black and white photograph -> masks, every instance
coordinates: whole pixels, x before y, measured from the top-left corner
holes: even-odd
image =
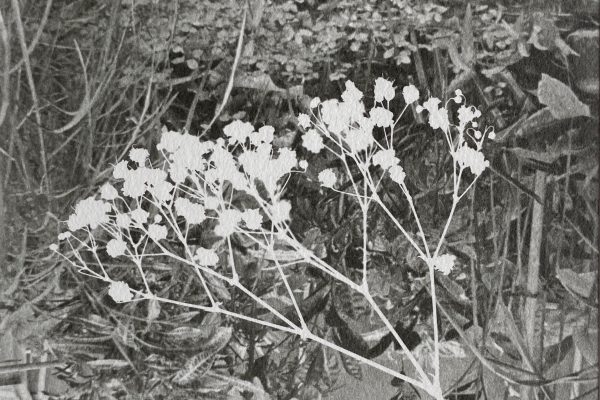
[[[0,400],[595,400],[599,398],[598,329],[600,78],[599,62],[600,0],[0,0]]]

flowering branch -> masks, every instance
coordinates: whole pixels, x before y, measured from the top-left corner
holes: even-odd
[[[451,209],[433,255],[412,197],[405,183],[405,172],[393,146],[393,131],[400,117],[395,120],[389,108],[396,95],[392,82],[380,78],[375,81],[374,105],[367,114],[363,101],[363,94],[348,80],[341,101],[313,99],[310,105],[312,116],[301,114],[297,119],[304,130],[302,145],[309,153],[328,152],[341,161],[342,171],[329,168],[319,172],[318,179],[322,188],[350,195],[358,203],[361,213],[362,245],[362,280],[360,284],[343,274],[311,251],[293,234],[289,225],[291,203],[284,199],[285,188],[291,174],[305,172],[309,162],[298,159],[295,150],[273,147],[274,129],[267,125],[255,131],[251,124],[235,121],[224,128],[225,137],[211,143],[185,133],[164,131],[157,147],[163,159],[159,167],[152,168],[147,149],[131,149],[129,158],[136,168],[129,168],[129,161],[121,161],[114,167],[113,178],[121,182],[120,191],[107,182],[98,195],[80,201],[67,221],[68,231],[59,235],[59,240],[68,244],[64,253],[57,243],[50,247],[83,274],[109,283],[109,296],[118,302],[152,300],[226,315],[297,335],[306,340],[312,340],[421,388],[437,400],[443,399],[440,381],[435,273],[449,274],[454,266],[454,256],[440,253],[458,203],[488,165],[481,150],[484,137],[493,138],[493,131],[481,133],[474,119],[481,115],[475,108],[461,105],[458,111],[459,125],[450,124],[447,107],[439,107],[440,100],[431,98],[415,107],[418,112],[428,111],[429,126],[442,131],[452,159],[454,189]],[[426,372],[374,299],[368,288],[369,243],[368,238],[369,211],[378,207],[398,229],[427,265],[433,309],[434,367],[433,378]],[[406,376],[315,334],[308,326],[283,267],[304,264],[317,269],[362,295],[400,346],[419,378]],[[289,318],[243,284],[241,265],[237,265],[233,237],[246,240],[267,254],[274,263],[275,276],[282,282],[296,317]],[[154,259],[169,259],[187,266],[199,278],[208,306],[156,296],[155,282],[146,276],[145,266]],[[389,179],[399,187],[408,203],[420,237],[420,246],[379,196],[384,181]],[[227,310],[227,295],[211,288],[214,278],[242,292],[258,306],[259,312],[267,312],[267,319]],[[144,289],[134,289],[126,282],[113,280],[103,262],[107,257],[128,259],[135,265]],[[214,234],[202,247],[189,245],[189,233],[196,225]],[[404,111],[419,100],[419,91],[412,85],[403,88]],[[468,169],[474,178],[460,195],[461,179]],[[100,270],[96,271],[85,261],[84,252],[91,253]],[[375,140],[373,133],[378,128],[385,134],[382,141]],[[462,104],[465,97],[457,90],[453,103]],[[340,183],[349,183],[350,192],[336,188]],[[107,239],[105,247],[99,249],[96,239]],[[352,173],[357,169],[358,179]]]

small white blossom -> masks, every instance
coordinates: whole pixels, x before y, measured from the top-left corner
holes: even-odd
[[[117,214],[116,217],[116,225],[121,228],[129,228],[131,224],[131,218],[126,214]]]
[[[78,203],[75,208],[75,213],[70,216],[68,220],[68,226],[70,231],[75,231],[84,227],[88,226],[92,229],[96,229],[100,224],[109,223],[109,217],[107,213],[111,210],[111,205],[100,200],[95,200],[92,196]]]
[[[318,178],[322,186],[326,187],[333,188],[337,180],[337,177],[335,173],[332,169],[325,169],[318,174]]]
[[[257,146],[263,143],[267,143],[268,144],[272,143],[274,136],[274,127],[266,125],[258,129],[258,131],[250,135],[250,141],[252,145]]]
[[[455,161],[459,164],[461,168],[469,168],[474,175],[479,176],[489,165],[489,161],[485,160],[484,156],[481,152],[471,148],[466,145],[463,145],[453,154]]]
[[[218,219],[218,223],[214,230],[214,233],[219,236],[225,237],[229,236],[234,233],[237,226],[241,219],[241,214],[238,210],[232,209],[226,209],[220,213]]]
[[[299,163],[299,168],[304,169],[302,170],[306,170],[308,167],[308,162],[305,160],[300,160]]]
[[[431,113],[437,111],[439,107],[438,106],[441,102],[438,98],[434,97],[431,97],[421,105]]]
[[[146,223],[149,216],[148,212],[140,208],[137,208],[131,212],[131,217],[135,222],[139,224],[143,224]]]
[[[496,135],[494,131],[493,130],[489,132],[488,137],[489,139],[494,140],[496,139]]]
[[[282,223],[290,219],[291,203],[286,200],[282,200],[273,204],[271,208],[272,218],[272,222],[275,224]]]
[[[330,99],[332,100],[327,100],[321,103],[321,113],[322,121],[326,123],[328,128],[331,133],[336,135],[338,134],[348,127],[350,117],[344,111],[340,106],[339,102],[334,99]]]
[[[218,263],[219,259],[218,255],[216,254],[214,250],[201,247],[196,249],[194,256],[194,260],[200,265],[207,266],[214,266]]]
[[[107,243],[106,248],[106,250],[109,255],[113,258],[115,258],[124,255],[127,247],[125,242],[121,239],[112,239]]]
[[[345,82],[346,89],[341,96],[343,101],[347,103],[357,103],[361,101],[363,94],[355,85],[352,81],[349,80]]]
[[[353,153],[356,153],[367,149],[374,143],[374,139],[371,132],[367,132],[360,130],[354,129],[348,132],[345,139]]]
[[[204,199],[204,205],[206,209],[216,210],[220,207],[221,203],[221,202],[217,197],[213,196],[209,196]]]
[[[317,108],[321,102],[321,101],[319,97],[315,97],[310,101],[310,105],[309,105],[311,109]]]
[[[384,149],[386,150],[381,150],[376,153],[375,154],[372,159],[374,165],[379,166],[383,169],[386,170],[399,163],[399,159],[395,155],[395,149]]]
[[[58,246],[56,243],[53,243],[48,246],[49,250],[56,252],[57,252],[59,247]]]
[[[133,198],[139,198],[146,192],[147,188],[146,183],[145,168],[139,168],[139,169],[130,171],[125,178],[122,188],[123,195]]]
[[[390,127],[393,123],[393,113],[390,111],[382,107],[375,107],[370,110],[370,117],[374,124],[379,127]]]
[[[129,171],[127,164],[127,161],[122,161],[118,163],[117,163],[115,167],[113,169],[113,177],[116,179],[124,179],[127,175]]]
[[[419,92],[417,88],[413,85],[409,85],[404,87],[402,92],[406,104],[410,104],[416,101],[418,101],[419,97]]]
[[[302,146],[312,153],[319,153],[323,149],[324,145],[323,140],[320,134],[314,129],[311,129],[303,135],[302,140]]]
[[[447,275],[451,272],[454,267],[456,256],[449,254],[446,254],[432,258],[432,261],[435,269],[439,271],[445,275]]]
[[[429,125],[434,129],[441,129],[447,133],[449,129],[449,125],[448,112],[445,108],[438,108],[438,106],[441,101],[433,96],[432,98],[423,103],[423,107],[428,110],[429,114]]]
[[[248,229],[255,230],[260,229],[262,222],[263,218],[258,209],[246,209],[242,214],[242,219]]]
[[[157,146],[157,150],[163,150],[169,153],[173,153],[182,145],[183,137],[181,133],[174,131],[166,131],[162,133],[160,142]]]
[[[144,166],[146,161],[149,156],[149,151],[144,148],[135,148],[129,151],[129,158],[140,166]]]
[[[108,293],[115,302],[119,303],[131,301],[133,298],[133,293],[131,293],[130,289],[127,283],[120,281],[113,281],[110,285]]]
[[[459,127],[462,131],[467,124],[475,119],[475,118],[476,112],[475,114],[476,109],[473,107],[468,107],[462,104],[458,111]]]
[[[67,231],[63,232],[58,235],[58,240],[61,241],[70,238],[72,236],[71,232]]]
[[[204,207],[200,204],[192,203],[189,199],[181,197],[176,199],[174,204],[177,215],[184,217],[186,221],[189,225],[202,223],[206,218],[205,211]]]
[[[311,124],[311,120],[309,116],[306,114],[302,113],[298,115],[297,120],[298,118],[298,123],[301,127],[305,129],[309,128]]]
[[[232,146],[237,143],[244,143],[245,141],[250,135],[254,130],[254,128],[251,123],[247,122],[243,122],[239,120],[235,120],[223,128],[223,131],[226,136],[229,137],[229,142]]]
[[[151,224],[148,228],[148,235],[155,241],[166,239],[167,235],[167,230],[165,226],[157,224]]]
[[[374,93],[375,101],[380,103],[384,100],[391,101],[395,96],[395,90],[393,86],[393,83],[381,77],[376,79],[375,84]]]
[[[101,188],[100,192],[101,196],[102,199],[107,200],[113,200],[117,198],[118,197],[118,193],[116,189],[109,183],[105,183]]]
[[[390,178],[395,182],[400,185],[403,183],[406,175],[403,169],[400,165],[393,165],[389,170]]]

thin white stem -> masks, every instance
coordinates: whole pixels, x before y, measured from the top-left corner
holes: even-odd
[[[390,218],[394,224],[401,232],[407,240],[414,248],[422,258],[426,258],[426,255],[408,233],[392,213],[389,209],[375,193],[374,195],[374,200]]]
[[[425,235],[424,231],[421,224],[420,219],[415,208],[414,203],[412,197],[408,191],[408,189],[404,183],[402,183],[401,188],[410,206],[413,216],[415,219],[419,231],[419,235],[421,236],[426,255],[429,257],[430,253],[427,241]]]
[[[363,278],[362,276],[363,281],[362,283],[365,291],[368,290],[367,269],[368,259],[367,250],[368,244],[367,229],[368,219],[367,221],[369,203],[365,202],[361,208],[362,214],[362,231],[363,237],[362,246],[362,250]],[[367,181],[366,179],[363,180],[364,194],[367,197]]]
[[[432,386],[432,383],[427,375],[421,366],[403,340],[396,331],[393,326],[389,320],[381,310],[372,297],[369,292],[363,292],[363,294],[369,303],[371,307],[382,321],[391,334],[401,347],[405,355],[414,367],[424,383],[429,386]]]
[[[307,326],[301,311],[298,305],[293,291],[290,286],[286,276],[281,266],[278,261],[273,248],[271,245],[271,252],[273,256],[274,261],[276,265],[280,275],[287,290],[294,307],[297,314],[303,331],[303,336],[310,332]]]

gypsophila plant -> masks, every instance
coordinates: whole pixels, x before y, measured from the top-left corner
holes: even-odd
[[[184,133],[164,131],[157,148],[163,158],[158,167],[152,167],[147,149],[133,149],[129,154],[130,161],[121,161],[114,167],[113,176],[119,189],[108,182],[102,187],[99,194],[79,202],[67,222],[68,229],[51,248],[83,274],[107,282],[109,295],[117,302],[152,300],[231,316],[295,335],[330,348],[412,384],[439,400],[443,399],[439,371],[440,341],[437,324],[433,323],[433,371],[426,372],[372,297],[367,281],[369,254],[367,227],[370,213],[379,208],[413,246],[428,268],[434,322],[436,319],[435,273],[448,274],[454,267],[454,256],[442,252],[443,243],[457,205],[488,165],[481,150],[486,137],[493,138],[493,129],[479,130],[476,120],[481,114],[475,107],[464,105],[465,98],[460,91],[442,107],[438,98],[431,98],[419,105],[419,91],[412,84],[403,88],[399,100],[392,82],[379,77],[375,82],[374,103],[367,112],[362,92],[349,80],[340,100],[312,99],[310,114],[299,114],[298,121],[303,130],[302,145],[309,153],[329,152],[341,161],[342,169],[324,169],[317,174],[323,190],[342,192],[356,202],[362,212],[362,281],[356,283],[303,245],[290,228],[291,203],[286,198],[286,184],[291,174],[303,174],[308,166],[307,160],[299,160],[295,150],[273,147],[274,129],[268,125],[256,130],[250,123],[235,121],[224,128],[225,137],[212,142]],[[285,269],[293,265],[309,265],[362,295],[393,336],[416,371],[416,377],[386,367],[322,337],[309,328],[288,279]],[[414,104],[418,113],[427,113],[429,125],[445,139],[450,154],[453,181],[452,202],[447,220],[436,243],[428,243],[405,179],[405,173],[392,145],[395,126],[409,106]],[[236,239],[251,242],[271,261],[297,315],[291,319],[242,283],[232,244]],[[203,287],[205,303],[186,302],[164,297],[149,282],[147,269],[153,260],[169,260],[184,265]],[[405,197],[418,229],[416,236],[406,230],[379,195],[385,180],[399,186]],[[269,313],[270,318],[260,318],[227,308],[215,282],[237,289],[253,300],[258,308]],[[112,258],[129,261],[139,275],[139,287],[111,277],[107,263]],[[197,227],[213,233],[212,242],[206,247],[189,244],[190,232]],[[402,113],[394,119],[389,104],[399,101],[405,104]],[[450,123],[449,102],[458,103],[457,124]],[[383,133],[381,140],[375,140],[374,131]]]

